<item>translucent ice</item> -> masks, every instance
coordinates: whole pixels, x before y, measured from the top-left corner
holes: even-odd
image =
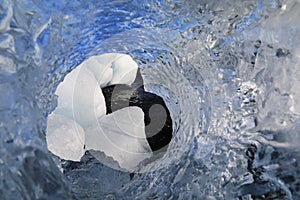
[[[152,152],[150,147],[146,139],[145,135],[144,114],[141,108],[137,107],[126,107],[100,119],[99,123],[95,124],[86,130],[86,137],[85,144],[87,150],[93,149],[105,152],[109,156],[110,156],[119,163],[120,167],[124,168],[130,171],[134,170],[137,165],[143,160],[152,156]]]
[[[5,17],[1,16],[2,19],[0,21],[0,32],[2,32],[6,31],[10,29],[10,23],[11,19],[13,16],[13,9],[10,5],[5,12],[6,13],[1,13],[1,15],[5,15],[3,16]]]
[[[53,114],[53,113],[48,116],[47,127],[47,135],[46,139],[48,148],[51,152],[63,159],[70,160],[79,161],[82,156],[83,156],[84,152],[84,136],[85,134],[83,128],[73,120],[69,118],[59,114]]]
[[[153,198],[170,199],[300,199],[300,128],[300,78],[300,31],[299,0],[208,1],[121,1],[80,1],[2,0],[0,4],[0,90],[0,147],[0,199],[123,199],[149,199]],[[144,173],[128,174],[104,166],[88,154],[82,157],[80,163],[64,162],[54,159],[45,146],[44,129],[46,115],[55,107],[52,92],[68,70],[73,69],[87,56],[110,51],[128,52],[139,61],[146,91],[160,95],[166,103],[173,121],[173,139],[162,152],[164,156],[142,167]],[[105,84],[109,84],[114,74],[112,63],[108,58],[109,66],[104,73]],[[257,87],[240,90],[240,84],[252,82]],[[67,136],[65,129],[60,129],[59,140]],[[64,173],[58,170],[57,165],[62,165]],[[56,126],[60,123],[47,122]]]

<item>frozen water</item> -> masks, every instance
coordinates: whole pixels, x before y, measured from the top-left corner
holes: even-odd
[[[46,135],[48,149],[53,153],[63,159],[68,160],[79,161],[84,153],[84,144],[86,150],[98,150],[103,152],[117,161],[121,167],[132,172],[142,160],[151,157],[152,153],[145,134],[144,115],[143,111],[137,107],[125,108],[106,116],[106,107],[105,100],[100,87],[101,85],[120,84],[131,84],[135,79],[138,66],[130,56],[122,54],[105,54],[98,56],[93,56],[85,61],[65,77],[63,82],[59,84],[55,93],[58,97],[58,104],[53,113],[48,117]]]
[[[111,81],[110,82],[111,85],[116,84],[130,84],[134,82],[136,75],[138,67],[135,61],[133,61],[131,57],[128,55],[124,55],[120,57],[113,62],[112,61],[113,76]]]
[[[101,55],[91,57],[81,64],[92,71],[96,79],[101,87],[102,88],[109,85],[118,84],[126,84],[130,85],[135,79],[138,67],[135,61],[128,55],[116,53],[109,53]]]
[[[64,115],[74,120],[84,128],[96,123],[98,118],[100,118],[106,113],[105,102],[100,86],[105,87],[103,86],[114,84],[131,84],[134,80],[136,76],[138,66],[129,55],[119,54],[105,54],[98,56],[93,56],[85,61],[65,77],[64,81],[58,86],[55,94],[58,96],[58,105],[54,112],[55,113]]]
[[[84,155],[85,133],[82,127],[73,120],[69,118],[59,114],[52,114],[48,116],[47,125],[47,129],[46,131],[47,135],[46,139],[48,148],[51,152],[63,159],[68,160],[80,161],[81,157]]]
[[[55,113],[67,116],[71,119],[73,119],[84,128],[86,128],[92,124],[97,122],[97,119],[102,117],[106,113],[105,100],[100,87],[93,74],[87,69],[83,67],[78,67],[67,75],[62,83],[58,87],[56,91],[58,98],[58,105],[54,112]]]
[[[115,57],[119,56],[114,54],[109,54],[107,55],[103,55],[93,56],[89,58],[81,64],[83,66],[91,71],[95,77],[98,82],[101,86],[102,87],[108,84],[112,78],[112,72],[111,63]]]
[[[188,199],[300,199],[299,112],[299,4],[299,0],[280,0],[218,1],[214,0],[142,1],[96,1],[52,1],[2,0],[0,4],[0,148],[0,199]],[[174,130],[173,137],[163,156],[142,164],[138,174],[119,171],[104,165],[87,152],[79,162],[60,160],[48,151],[45,134],[47,116],[60,104],[54,94],[58,86],[69,73],[90,57],[109,53],[129,54],[140,67],[146,90],[163,97],[172,117]],[[109,83],[114,73],[112,69],[104,72],[103,86]],[[111,158],[97,152],[107,163],[116,164]]]
[[[130,171],[134,171],[134,170],[142,160],[151,157],[152,152],[148,143],[145,135],[144,114],[141,108],[135,107],[127,107],[120,110],[114,112],[100,119],[99,122],[95,124],[86,130],[86,150],[98,150],[103,152],[107,155],[110,156],[119,163],[120,167]]]

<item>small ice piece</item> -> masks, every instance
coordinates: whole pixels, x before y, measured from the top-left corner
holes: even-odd
[[[119,163],[120,167],[132,171],[136,168],[141,161],[152,156],[152,152],[150,147],[146,139],[145,131],[144,118],[144,114],[141,108],[137,107],[127,107],[120,110],[114,112],[104,117],[99,120],[98,124],[95,124],[86,130],[85,140],[86,150],[98,150],[104,152],[108,156],[110,156]]]
[[[59,85],[56,91],[56,95],[58,95],[58,105],[54,113],[64,115],[74,120],[78,123],[84,128],[88,127],[92,124],[97,122],[97,119],[106,114],[105,100],[101,90],[92,72],[85,68],[80,65],[66,76],[64,81]]]
[[[62,115],[52,113],[48,117],[47,126],[47,130],[46,140],[48,148],[52,153],[58,156],[63,159],[67,160],[80,161],[80,159],[84,154],[85,150],[84,149],[84,141],[85,133],[82,127],[73,120]]]
[[[112,77],[112,72],[111,74],[112,69],[111,66],[113,61],[119,58],[122,54],[114,53],[106,53],[108,54],[96,55],[98,56],[93,56],[84,61],[81,65],[85,67],[91,71],[94,75],[100,86],[101,85],[106,85],[111,81]]]
[[[93,56],[88,59],[82,63],[82,67],[83,66],[92,71],[96,79],[101,87],[102,88],[109,85],[116,84],[126,84],[130,85],[135,79],[138,67],[137,63],[130,56],[125,54],[113,53],[108,53],[100,55],[96,56]]]
[[[133,83],[136,77],[138,66],[136,62],[128,55],[126,55],[124,54],[112,63],[113,75],[110,85],[117,84],[127,84],[129,85]]]

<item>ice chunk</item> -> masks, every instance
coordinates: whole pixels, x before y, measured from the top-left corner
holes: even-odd
[[[62,115],[52,113],[48,116],[47,127],[47,133],[46,138],[48,149],[54,154],[58,156],[63,159],[77,161],[84,155],[84,140],[85,134],[83,128],[77,123],[72,119],[69,118]]]
[[[72,118],[84,128],[88,127],[92,124],[97,122],[97,119],[106,114],[105,100],[101,90],[96,80],[91,71],[81,66],[79,66],[66,76],[64,81],[58,86],[56,93],[58,96],[58,105],[54,113],[64,115],[70,118]]]
[[[96,56],[93,56],[88,59],[81,64],[81,65],[92,71],[94,75],[100,86],[103,87],[114,84],[131,84],[135,79],[138,67],[136,63],[129,55],[116,53],[109,53],[100,55]]]
[[[79,160],[82,155],[83,145],[78,141],[71,147],[67,146],[63,147],[62,145],[71,141],[75,133],[77,126],[80,134],[86,134],[86,149],[91,149],[103,151],[107,155],[112,157],[119,162],[120,166],[131,171],[143,160],[151,156],[152,152],[145,136],[144,113],[139,107],[128,107],[106,116],[106,106],[105,99],[102,93],[101,87],[111,84],[131,84],[135,79],[138,66],[129,55],[112,53],[98,56],[93,56],[85,61],[66,76],[64,81],[58,87],[56,93],[58,96],[58,105],[53,114],[48,118],[47,136],[49,141],[48,148],[63,159]]]
[[[123,55],[120,57],[112,63],[113,75],[112,79],[110,83],[111,85],[116,84],[127,84],[129,85],[134,82],[136,75],[138,67],[135,61],[128,55]]]
[[[102,84],[107,84],[112,78],[112,73],[109,74],[109,77],[107,71],[112,71],[112,70],[111,66],[113,61],[119,58],[122,54],[112,53],[108,53],[110,54],[104,54],[96,56],[92,56],[82,63],[82,67],[83,66],[90,70],[94,75],[100,86]]]
[[[126,169],[129,171],[133,171],[138,164],[143,160],[152,156],[152,152],[145,135],[144,114],[141,108],[137,107],[127,107],[112,113],[100,119],[98,124],[95,124],[86,130],[85,143],[87,151],[90,149],[102,151],[108,156],[110,156],[117,161],[121,167]]]

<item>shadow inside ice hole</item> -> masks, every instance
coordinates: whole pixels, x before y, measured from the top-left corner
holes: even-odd
[[[173,131],[172,126],[172,120],[170,116],[170,113],[163,99],[159,96],[155,94],[148,92],[144,91],[143,79],[138,69],[136,78],[134,82],[131,86],[127,85],[120,84],[112,85],[102,88],[103,96],[104,94],[107,110],[107,115],[117,110],[130,106],[135,106],[139,107],[143,110],[144,114],[145,131],[147,140],[154,154],[154,156],[166,151],[166,149],[171,140]]]

